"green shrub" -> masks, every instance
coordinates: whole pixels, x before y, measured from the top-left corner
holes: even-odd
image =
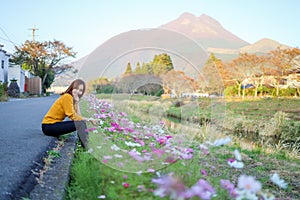
[[[101,85],[97,85],[96,87],[96,91],[99,95],[99,93],[109,94],[113,93],[115,88],[114,87],[112,84],[103,84]]]
[[[7,83],[6,82],[4,83],[0,82],[0,101],[7,101]]]
[[[296,93],[297,95],[297,89],[295,88],[286,88],[284,89],[280,89],[279,94],[279,96],[295,96]]]
[[[265,86],[259,86],[258,89],[258,94],[261,96],[267,95],[271,96],[275,96],[276,92],[276,88],[269,88]]]
[[[236,96],[238,93],[238,88],[235,86],[228,86],[225,90],[224,92],[225,96]]]

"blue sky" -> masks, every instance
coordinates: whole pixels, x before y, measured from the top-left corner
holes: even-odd
[[[19,45],[31,39],[31,32],[30,28],[34,27],[38,28],[35,39],[41,41],[46,41],[56,39],[60,40],[69,46],[73,47],[77,54],[78,59],[90,53],[98,46],[112,37],[121,33],[132,30],[146,28],[155,28],[177,18],[184,12],[189,12],[197,16],[202,14],[206,14],[212,17],[221,23],[223,27],[249,43],[253,43],[262,38],[269,38],[293,47],[300,47],[300,11],[300,1],[296,0],[181,0],[87,0],[83,1],[79,0],[44,0],[40,1],[32,0],[10,0],[1,2],[0,23],[0,44],[6,45],[2,48],[12,53],[14,44]]]

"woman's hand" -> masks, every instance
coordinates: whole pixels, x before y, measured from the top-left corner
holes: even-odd
[[[73,89],[72,92],[72,94],[74,102],[78,102],[79,100],[78,92],[77,89]]]
[[[98,119],[90,118],[84,118],[82,119],[88,122],[91,122],[94,126],[98,126],[99,124],[98,125],[99,120]]]

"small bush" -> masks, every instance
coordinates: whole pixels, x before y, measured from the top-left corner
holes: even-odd
[[[224,92],[225,96],[237,96],[238,92],[238,88],[235,86],[230,86],[226,88]]]
[[[99,93],[109,94],[113,93],[115,88],[114,87],[112,84],[104,84],[100,85],[97,85],[96,88],[96,92]]]
[[[4,83],[0,82],[0,101],[7,101],[7,83]]]

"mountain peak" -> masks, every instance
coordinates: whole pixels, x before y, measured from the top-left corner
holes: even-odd
[[[289,48],[289,46],[285,45],[271,39],[267,38],[263,38],[254,43],[255,44],[245,46],[240,49],[240,52],[245,53],[243,52],[251,53],[255,53],[259,52],[262,53],[266,53],[270,51],[270,49],[274,49],[278,48],[278,47],[282,49]]]
[[[183,12],[185,13],[181,14],[179,18],[182,18],[193,19],[197,17],[193,14],[188,12]]]
[[[207,48],[208,47],[235,48],[239,48],[249,44],[236,36],[225,29],[222,26],[218,21],[207,15],[203,14],[198,17],[190,13],[186,12],[182,14],[181,13],[180,17],[166,24],[161,26],[161,27],[181,33],[197,41],[200,41],[200,44]]]

